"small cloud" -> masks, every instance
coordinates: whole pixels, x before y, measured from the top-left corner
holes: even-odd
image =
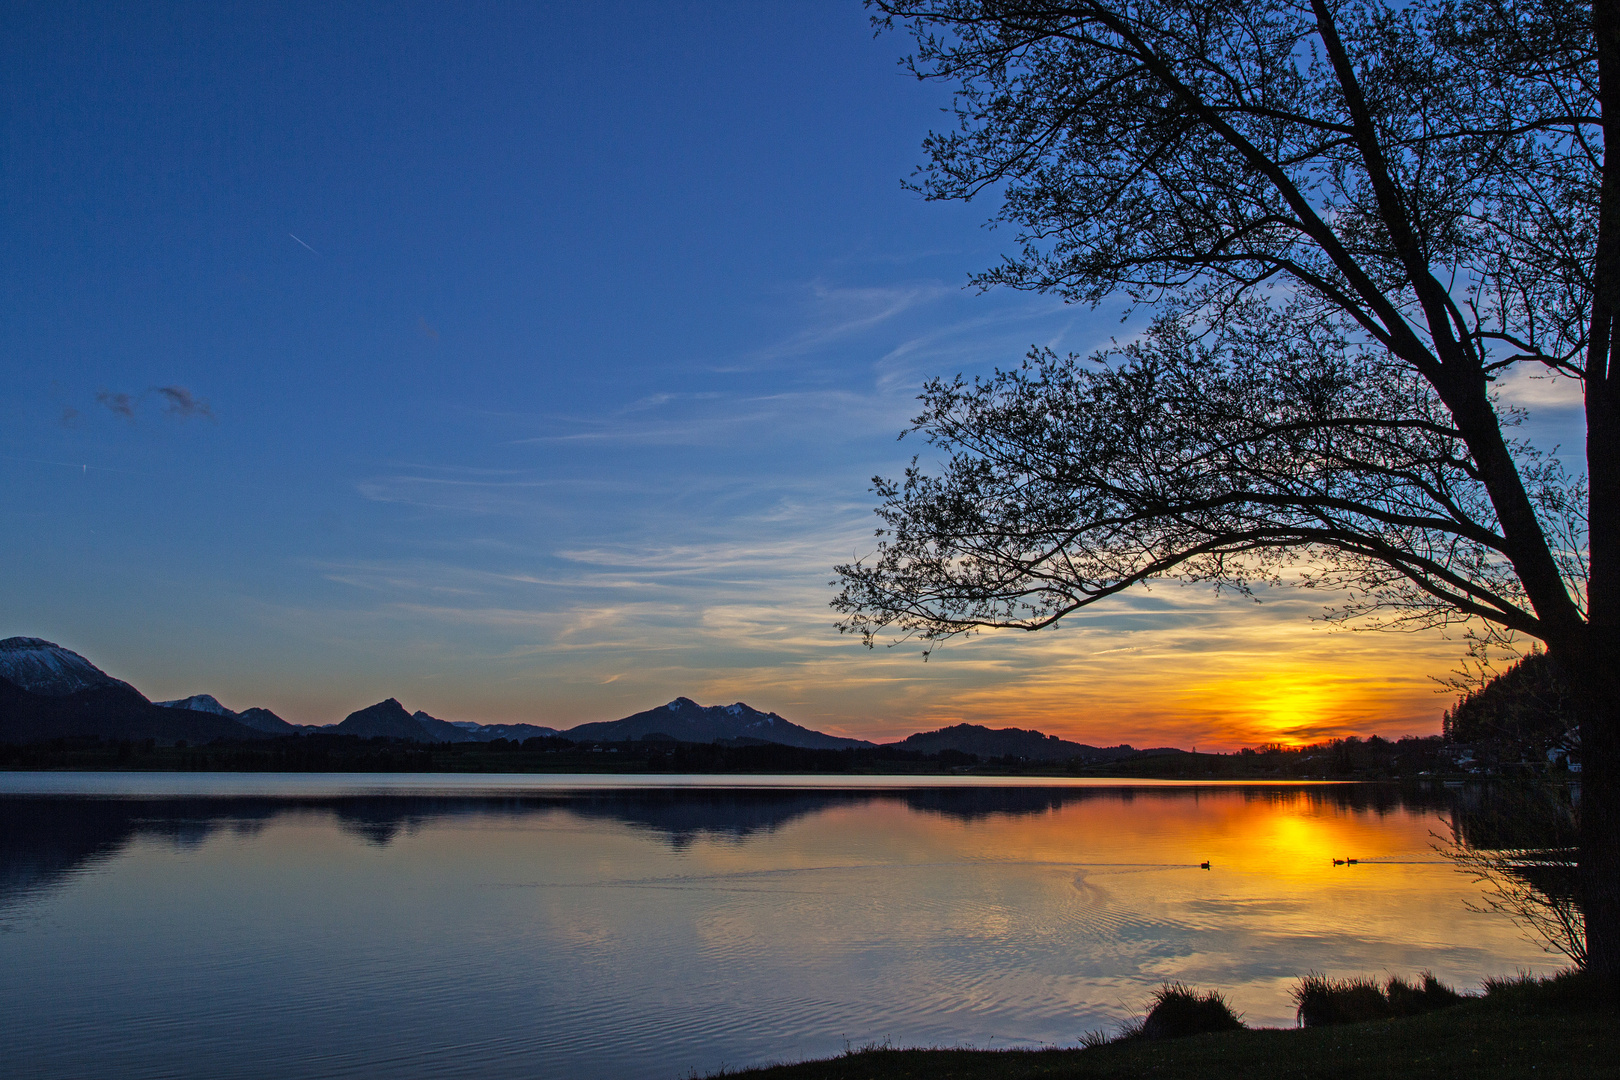
[[[98,392],[96,400],[114,413],[126,419],[133,420],[134,414],[135,400],[130,394],[103,390]]]
[[[156,392],[165,399],[166,412],[183,418],[195,416],[212,419],[213,415],[207,401],[197,398],[186,388],[179,386],[156,387]]]
[[[1523,408],[1552,408],[1575,409],[1584,406],[1584,386],[1580,379],[1527,364],[1520,364],[1498,379],[1496,386],[1497,395],[1506,403]]]
[[[80,414],[78,410],[69,406],[64,406],[59,421],[63,427],[75,427]]]

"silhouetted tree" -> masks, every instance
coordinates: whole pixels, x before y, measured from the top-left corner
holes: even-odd
[[[1580,859],[1591,966],[1620,982],[1620,333],[1620,165],[1603,154],[1620,109],[1620,11],[1558,0],[1415,0],[1409,3],[1264,0],[877,0],[879,26],[912,29],[911,71],[956,86],[956,130],[930,136],[916,187],[931,200],[999,195],[997,219],[1017,228],[1017,251],[975,280],[1095,303],[1118,297],[1155,313],[1144,335],[1089,359],[1035,350],[1021,367],[984,379],[928,382],[914,429],[945,454],[941,469],[876,480],[884,538],[871,558],[838,567],[843,630],[935,640],[988,627],[1042,628],[1084,606],[1161,575],[1238,589],[1285,581],[1341,590],[1339,617],[1408,628],[1470,622],[1544,641],[1579,701],[1585,790]],[[1572,476],[1512,432],[1520,417],[1492,394],[1493,381],[1522,369],[1585,383],[1586,475]]]
[[[1578,719],[1568,685],[1546,653],[1535,653],[1521,659],[1481,686],[1463,695],[1444,716],[1443,729],[1448,741],[1469,744],[1498,764],[1526,760],[1550,765],[1549,751],[1561,751],[1566,755],[1578,751]]]

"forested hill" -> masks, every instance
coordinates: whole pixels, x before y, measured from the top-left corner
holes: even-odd
[[[1544,653],[1531,653],[1499,674],[1480,688],[1462,696],[1444,716],[1443,729],[1446,741],[1470,748],[1477,761],[1489,765],[1547,761],[1549,756],[1579,756],[1578,722],[1571,692],[1552,659]]]
[[[893,748],[927,754],[950,750],[987,758],[1014,757],[1037,761],[1066,761],[1070,760],[1105,761],[1135,756],[1140,752],[1128,745],[1102,748],[1063,740],[1039,731],[1013,728],[993,729],[984,726],[963,723],[927,732],[916,733],[896,743],[887,744]]]

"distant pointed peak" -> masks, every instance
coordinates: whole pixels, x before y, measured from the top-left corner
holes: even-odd
[[[681,696],[668,703],[667,708],[673,712],[677,712],[686,707],[699,707],[696,702],[689,698]]]
[[[397,699],[391,697],[350,714],[351,718],[356,716],[401,715],[409,717],[409,713]]]
[[[338,730],[369,736],[383,735],[401,738],[419,738],[423,732],[420,723],[394,698],[390,697],[378,703],[352,713],[337,725]]]

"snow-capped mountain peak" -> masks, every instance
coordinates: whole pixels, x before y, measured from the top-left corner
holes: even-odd
[[[197,694],[186,698],[154,703],[160,706],[209,713],[233,718],[238,715],[224,706],[210,694]]]
[[[108,675],[79,654],[43,639],[28,637],[12,637],[0,641],[0,676],[33,693],[50,696],[63,696],[84,690],[109,687],[122,687],[134,690],[129,685]]]
[[[741,702],[722,707],[725,713],[735,717],[752,717],[750,727],[773,726],[778,717],[773,713],[761,713],[757,710]]]

